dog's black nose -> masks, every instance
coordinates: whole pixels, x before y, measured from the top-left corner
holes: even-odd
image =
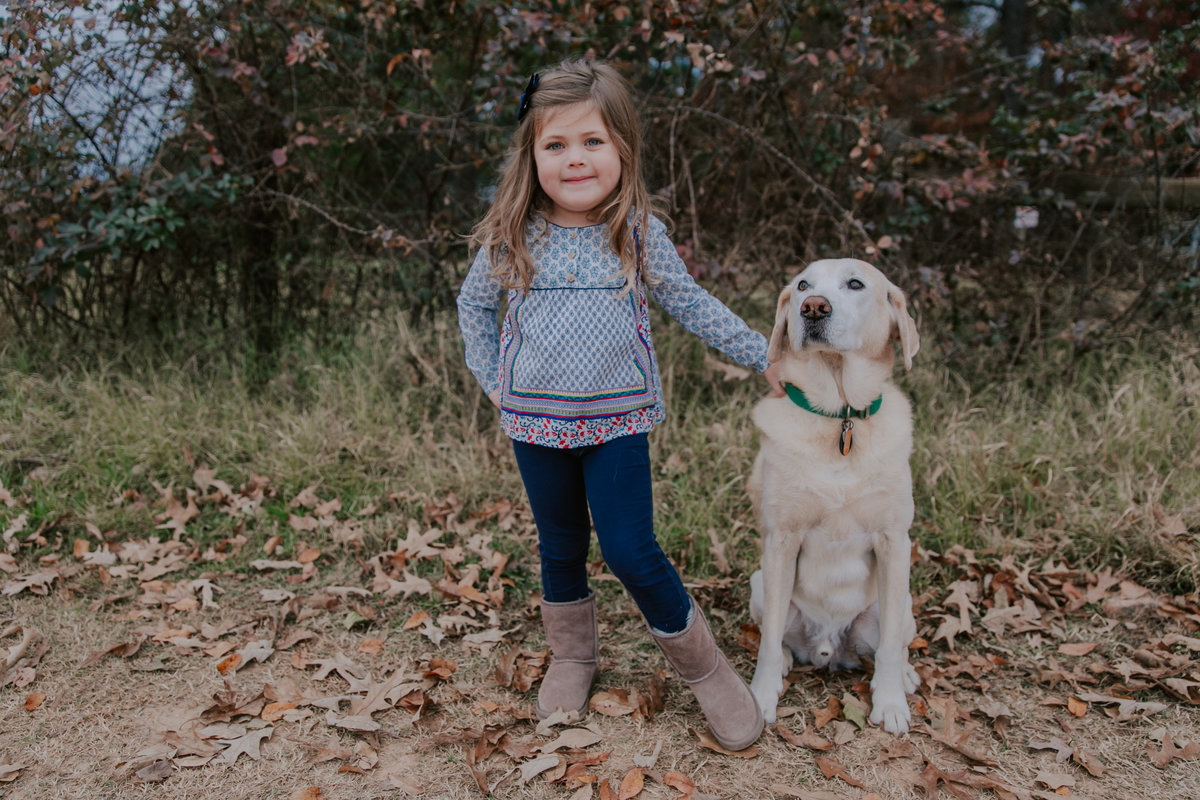
[[[829,303],[825,297],[815,295],[805,299],[801,306],[801,312],[803,316],[811,320],[816,320],[826,318],[831,312],[831,308]]]

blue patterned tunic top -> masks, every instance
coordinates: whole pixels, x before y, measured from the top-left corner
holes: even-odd
[[[626,291],[619,260],[609,245],[606,225],[567,229],[551,224],[542,236],[542,223],[531,223],[527,233],[536,269],[530,291],[509,290],[503,325],[496,330],[502,288],[492,275],[487,250],[481,247],[460,289],[457,302],[467,364],[487,394],[501,389],[501,424],[507,435],[520,441],[558,448],[579,447],[647,431],[664,418],[662,384],[650,332],[646,293],[686,329],[742,365],[765,371],[767,340],[692,279],[660,220],[652,217],[648,231],[640,231],[643,272],[652,277],[649,285],[639,279],[632,291]]]

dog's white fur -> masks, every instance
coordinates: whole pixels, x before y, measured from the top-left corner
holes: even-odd
[[[801,409],[787,397],[767,397],[752,410],[762,443],[748,486],[764,537],[761,569],[751,577],[751,615],[760,625],[759,656],[751,688],[767,722],[775,722],[777,703],[793,658],[830,668],[859,666],[858,655],[875,655],[870,721],[897,735],[909,730],[910,714],[906,694],[917,689],[920,680],[908,660],[908,646],[916,634],[909,588],[911,542],[908,533],[914,514],[909,458],[912,444],[911,403],[892,383],[893,342],[898,340],[906,370],[919,349],[919,337],[902,292],[872,265],[853,259],[814,261],[781,292],[767,358],[781,363],[780,378],[802,390],[812,405],[831,414],[846,406],[862,410],[882,395],[880,410],[866,419],[853,418],[851,449],[845,456],[838,449],[842,422]]]

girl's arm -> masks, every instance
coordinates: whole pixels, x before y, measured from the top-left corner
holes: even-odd
[[[481,247],[459,291],[457,302],[459,325],[464,341],[466,364],[489,397],[495,404],[499,394],[499,340],[498,317],[502,287],[492,276],[486,249]]]
[[[659,219],[651,218],[649,235],[644,237],[646,271],[658,282],[646,285],[649,295],[687,330],[740,364],[765,373],[768,369],[766,337],[752,329],[736,314],[694,281],[667,234],[664,224]]]

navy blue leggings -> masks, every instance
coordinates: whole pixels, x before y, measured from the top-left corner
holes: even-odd
[[[538,531],[544,599],[551,602],[571,602],[589,596],[586,568],[592,522],[606,565],[626,588],[653,629],[672,634],[685,629],[691,603],[678,574],[661,549],[654,535],[652,486],[647,434],[636,434],[580,448],[560,449],[514,441],[514,451]]]

